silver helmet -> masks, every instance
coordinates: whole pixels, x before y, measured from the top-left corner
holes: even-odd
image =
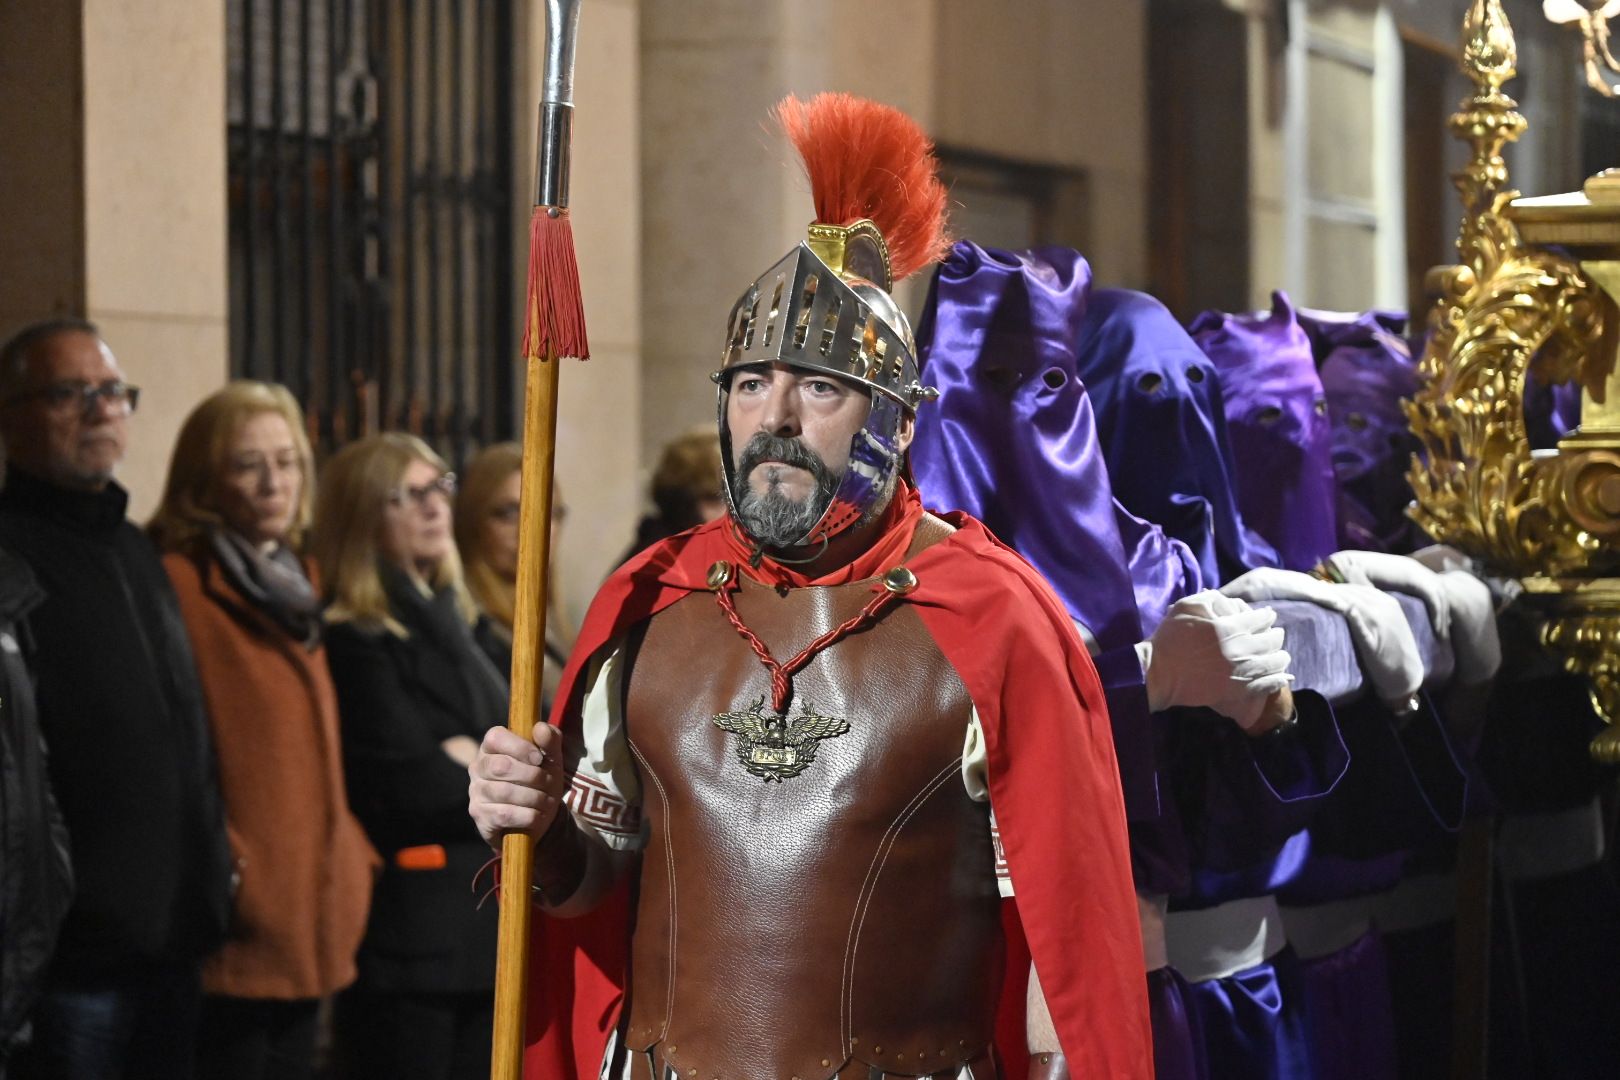
[[[825,512],[791,548],[817,543],[864,522],[885,505],[905,464],[898,437],[905,417],[914,416],[918,403],[936,398],[939,391],[920,382],[913,331],[904,313],[889,292],[892,282],[887,245],[872,220],[862,220],[847,226],[811,225],[809,237],[748,286],[730,315],[721,368],[714,373],[727,507],[741,529],[726,404],[735,372],[778,364],[831,375],[867,390],[872,405],[865,424],[852,440],[848,464]]]

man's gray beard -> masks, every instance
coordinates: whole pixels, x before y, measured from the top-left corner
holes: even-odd
[[[836,490],[837,478],[818,471],[816,490],[805,500],[794,500],[783,494],[781,483],[768,484],[764,492],[758,492],[746,478],[740,481],[742,491],[737,503],[737,518],[746,531],[760,546],[781,550],[805,541],[810,530],[824,515]]]
[[[841,478],[831,472],[822,458],[799,438],[779,436],[757,431],[738,455],[733,491],[737,519],[746,532],[762,547],[783,550],[805,542],[810,531],[827,510]],[[808,472],[815,480],[815,490],[802,502],[783,495],[781,483],[767,482],[764,492],[757,492],[751,482],[754,471],[772,461]]]

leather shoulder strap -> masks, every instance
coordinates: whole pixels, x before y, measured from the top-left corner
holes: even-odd
[[[946,539],[956,531],[950,524],[930,513],[925,513],[917,524],[912,542],[906,554],[906,560],[911,559],[924,550]]]

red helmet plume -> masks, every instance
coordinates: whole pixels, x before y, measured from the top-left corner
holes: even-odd
[[[818,223],[843,226],[864,218],[870,219],[885,238],[896,282],[943,257],[951,244],[946,232],[946,191],[938,177],[933,143],[914,119],[892,107],[844,93],[820,93],[805,102],[789,94],[772,112],[801,155],[810,182]]]

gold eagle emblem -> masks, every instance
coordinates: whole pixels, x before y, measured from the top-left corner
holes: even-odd
[[[800,775],[815,759],[821,741],[843,735],[852,729],[848,720],[818,714],[812,704],[807,702],[797,718],[789,721],[786,717],[766,710],[763,696],[747,710],[720,713],[713,717],[714,724],[722,730],[738,736],[737,755],[745,770],[767,782],[778,782]]]

